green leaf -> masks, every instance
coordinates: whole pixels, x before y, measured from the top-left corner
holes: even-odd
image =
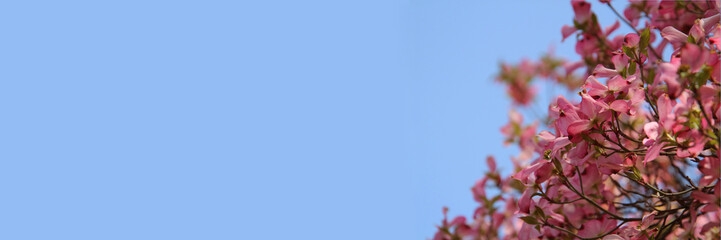
[[[546,215],[545,214],[541,208],[536,208],[534,212],[534,215],[540,218],[541,219],[545,219],[543,220],[547,219]]]
[[[706,65],[704,65],[701,70],[701,71],[696,74],[694,78],[695,82],[698,86],[701,86],[705,84],[710,79],[711,75],[711,70],[710,66]]]
[[[629,58],[634,59],[635,59],[635,55],[633,49],[626,46],[623,46],[623,51]]]
[[[629,75],[633,75],[636,71],[637,65],[635,62],[631,62],[629,67],[628,72]]]
[[[533,225],[537,225],[541,223],[535,218],[531,216],[525,216],[520,218],[522,219],[522,220],[527,223]]]
[[[656,73],[654,68],[649,68],[651,69],[647,69],[646,79],[643,80],[648,84],[654,83],[653,82],[655,78]]]
[[[544,156],[543,154],[544,159],[550,159],[551,157],[552,150],[549,149],[549,150],[544,151]]]
[[[513,178],[510,181],[509,185],[514,189],[518,191],[518,192],[522,192],[524,191],[526,187],[525,186],[520,180]]]
[[[553,158],[552,161],[557,171],[562,174],[563,173],[563,169],[559,160],[555,158]]]
[[[643,182],[643,177],[642,179],[641,174],[639,170],[639,169],[634,166],[630,168],[633,171],[627,172],[628,177],[629,177],[634,180],[638,182]]]
[[[650,36],[650,29],[648,28],[646,28],[641,34],[640,38],[639,47],[640,52],[644,54],[644,55],[648,55],[647,52],[647,47],[649,46]]]
[[[490,200],[491,203],[495,203],[496,201],[500,200],[502,196],[500,195],[498,195],[494,197]]]
[[[585,28],[585,24],[581,24],[574,20],[573,23],[575,28],[578,29],[583,29]]]

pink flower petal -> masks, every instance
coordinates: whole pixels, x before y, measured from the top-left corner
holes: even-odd
[[[647,162],[654,160],[660,156],[660,150],[667,144],[664,142],[656,142],[655,144],[650,147],[647,151],[646,155],[644,159],[644,166],[645,166]]]
[[[659,124],[656,122],[649,122],[644,125],[644,131],[649,139],[657,139],[659,135]]]
[[[622,113],[626,113],[628,112],[630,108],[628,102],[625,100],[616,100],[610,104],[610,108],[617,112]]]
[[[607,68],[600,64],[599,63],[593,71],[593,76],[600,77],[612,77],[618,75],[618,73],[616,70]]]
[[[561,30],[562,36],[563,36],[562,41],[563,41],[569,36],[579,30],[577,28],[568,25],[564,25]]]
[[[661,32],[661,36],[666,39],[675,46],[679,45],[679,46],[687,41],[688,37],[689,36],[685,34],[674,28],[670,26],[664,28]]]
[[[586,22],[590,17],[591,15],[591,6],[592,5],[587,2],[583,1],[577,1],[573,0],[572,3],[573,9],[575,14],[575,18],[574,18],[577,22],[582,23]]]
[[[486,160],[489,168],[490,173],[491,172],[495,172],[496,170],[496,164],[495,160],[493,156],[488,156]]]
[[[587,130],[591,129],[592,127],[590,120],[584,120],[579,120],[572,123],[568,126],[567,132],[571,135],[576,135]]]

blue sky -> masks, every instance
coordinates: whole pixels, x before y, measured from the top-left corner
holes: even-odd
[[[2,239],[424,239],[432,236],[443,206],[449,206],[452,214],[470,214],[475,206],[469,188],[483,174],[486,155],[495,155],[502,169],[516,149],[503,147],[499,127],[506,123],[509,104],[502,87],[491,80],[499,60],[517,61],[524,57],[537,57],[554,44],[559,55],[572,56],[573,44],[560,44],[560,27],[572,21],[570,2],[513,1],[308,1],[11,1],[0,6],[3,35],[0,62],[2,121],[0,168]],[[610,12],[600,11],[603,22],[612,23]]]

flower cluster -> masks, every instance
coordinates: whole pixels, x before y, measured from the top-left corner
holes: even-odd
[[[564,39],[576,36],[576,51],[583,60],[572,63],[549,55],[537,62],[526,60],[517,65],[502,64],[497,80],[507,85],[515,107],[526,107],[533,99],[533,80],[537,78],[550,79],[578,92],[578,96],[557,96],[548,107],[549,120],[543,125],[536,123],[524,126],[523,115],[514,110],[510,111],[510,122],[501,129],[508,143],[520,146],[520,155],[511,159],[514,167],[512,174],[504,176],[497,168],[494,157],[487,158],[489,172],[472,187],[472,193],[479,206],[470,218],[459,216],[450,221],[445,217],[434,236],[435,240],[472,239],[721,239],[721,162],[719,155],[721,136],[719,132],[721,81],[719,46],[721,31],[718,1],[693,2],[677,1],[632,1],[621,14],[606,0],[601,0],[600,4],[610,8],[620,18],[612,26],[602,27],[587,1],[572,1],[574,12],[573,25],[562,26],[561,33]],[[614,35],[621,22],[628,25],[635,32]],[[487,195],[487,188],[497,188],[499,194]],[[586,69],[582,76],[572,74],[577,69]],[[663,57],[664,50],[670,50],[670,56]]]

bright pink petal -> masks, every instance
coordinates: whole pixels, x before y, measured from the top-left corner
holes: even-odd
[[[649,139],[657,139],[660,133],[659,128],[659,124],[656,122],[649,122],[644,125],[644,131],[645,133]]]
[[[521,196],[518,201],[518,211],[521,213],[529,213],[530,211],[530,207],[532,199],[531,198],[533,193],[535,193],[535,189],[534,189],[530,187],[525,189],[525,190]]]
[[[644,166],[645,166],[647,162],[654,160],[660,156],[660,150],[667,144],[664,142],[657,142],[651,146],[647,151],[646,155],[644,159]]]
[[[542,166],[535,171],[534,174],[536,177],[535,184],[540,184],[544,182],[549,179],[552,175],[552,171],[554,167],[552,163],[548,162],[545,162]]]

